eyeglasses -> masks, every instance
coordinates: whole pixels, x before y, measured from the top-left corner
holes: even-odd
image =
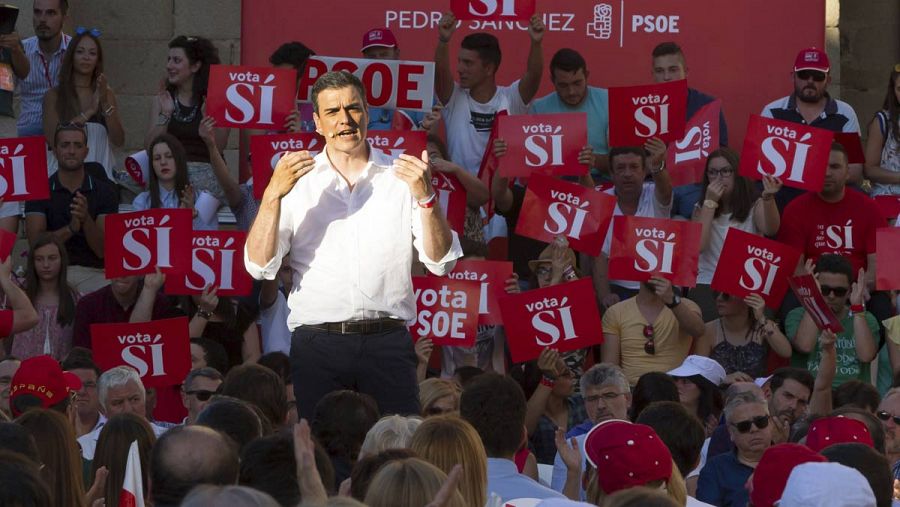
[[[844,297],[848,291],[848,287],[833,287],[825,285],[821,285],[820,287],[822,295],[826,297],[829,293],[833,293],[836,297]]]
[[[205,401],[209,400],[212,396],[220,393],[220,388],[215,391],[201,390],[190,391],[186,391],[185,394],[194,396],[200,401]]]
[[[738,432],[743,434],[749,432],[754,424],[759,429],[764,429],[769,425],[770,417],[766,414],[765,416],[761,416],[731,424]]]
[[[654,341],[655,337],[654,333],[654,329],[652,325],[645,325],[643,329],[643,334],[647,341],[646,341],[644,345],[644,352],[650,355],[655,355],[655,343]]]
[[[597,402],[601,400],[606,401],[611,401],[621,396],[625,395],[625,393],[619,392],[608,392],[597,395],[594,395],[585,397],[584,400],[585,403],[593,403]]]
[[[796,76],[803,81],[809,80],[810,78],[817,82],[822,82],[826,80],[826,75],[824,72],[815,70],[802,70],[796,72]]]
[[[727,177],[732,176],[735,172],[733,168],[729,167],[718,169],[707,169],[707,175],[711,178],[715,178],[720,176]]]
[[[876,416],[883,421],[887,422],[888,420],[893,419],[894,424],[900,426],[900,416],[893,415],[887,411],[881,410],[876,413]]]

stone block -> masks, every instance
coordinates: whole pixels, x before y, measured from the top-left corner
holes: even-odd
[[[240,60],[240,44],[239,39],[216,39],[212,41],[219,51],[219,56],[222,64],[233,65],[239,64]]]
[[[826,0],[825,13],[825,27],[837,27],[839,23],[841,14],[841,4],[840,0]]]
[[[161,79],[165,77],[165,68],[168,49],[166,40],[112,40],[104,42],[104,68],[110,83],[119,95],[147,95],[156,93]]]
[[[125,148],[122,151],[128,154],[143,148],[144,137],[148,128],[151,105],[155,97],[147,95],[126,95],[118,97],[120,113],[125,130],[126,136]]]
[[[132,1],[112,0],[93,0],[82,2],[70,2],[69,17],[73,26],[96,27],[101,30],[103,39],[127,39],[132,40],[155,39],[168,40],[173,36],[174,22],[172,14],[173,10],[173,0]]]
[[[241,0],[174,0],[175,33],[206,37],[212,39],[240,39],[241,11]]]

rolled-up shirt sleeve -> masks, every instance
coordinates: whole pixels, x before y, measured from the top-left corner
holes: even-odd
[[[446,254],[439,260],[430,259],[425,252],[424,243],[424,233],[419,209],[414,205],[412,219],[412,230],[414,238],[413,244],[418,253],[420,260],[431,273],[440,276],[447,274],[454,268],[457,259],[461,258],[463,254],[457,233],[451,229],[452,241],[451,245]]]
[[[244,264],[247,271],[255,280],[274,280],[277,273],[281,265],[282,259],[290,250],[290,244],[293,237],[293,218],[288,199],[290,195],[282,200],[279,219],[278,238],[275,255],[269,261],[265,266],[261,266],[250,260],[247,245],[244,246]]]

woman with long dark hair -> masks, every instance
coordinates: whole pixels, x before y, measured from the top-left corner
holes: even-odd
[[[147,498],[148,474],[150,469],[149,460],[151,450],[156,441],[155,433],[146,419],[131,413],[122,413],[111,417],[103,427],[100,433],[92,463],[94,476],[101,467],[105,467],[109,473],[103,493],[105,505],[114,506],[119,505],[119,496],[125,476],[128,456],[132,442],[137,441],[142,475],[142,485],[144,497]]]
[[[865,170],[865,176],[873,182],[871,195],[900,195],[900,63],[893,67],[889,77],[886,95],[883,104],[882,110],[877,113],[869,125],[865,157],[866,161]]]
[[[115,94],[108,84],[106,76],[103,71],[103,54],[99,30],[79,28],[77,33],[70,42],[59,71],[59,85],[46,93],[43,103],[43,128],[48,144],[52,147],[57,125],[71,123],[83,125],[86,132],[89,150],[86,162],[96,162],[102,165],[108,178],[112,180],[116,167],[116,159],[110,145],[120,147],[125,143],[125,132],[118,110]],[[55,165],[55,160],[50,160],[51,165]]]
[[[28,257],[24,291],[38,315],[38,325],[13,336],[12,354],[22,360],[44,354],[50,355],[57,360],[62,360],[68,354],[72,347],[73,326],[76,304],[81,295],[67,283],[68,256],[64,245],[52,233],[45,233],[38,237],[31,249]]]
[[[703,423],[708,437],[717,426],[724,406],[724,400],[719,387],[725,379],[726,375],[724,368],[714,360],[707,357],[695,355],[689,355],[679,367],[668,372],[675,382],[678,389],[680,403]]]
[[[14,421],[25,428],[32,436],[37,444],[41,465],[41,474],[49,487],[58,507],[84,507],[91,504],[87,500],[83,483],[81,454],[75,436],[74,430],[63,414],[52,410],[30,409]]]
[[[739,175],[739,154],[728,148],[720,148],[709,155],[704,173],[702,191],[705,196],[704,200],[696,205],[692,220],[701,224],[702,228],[697,286],[690,291],[689,298],[700,306],[703,313],[703,320],[709,322],[717,317],[715,303],[709,288],[729,229],[734,228],[757,235],[774,235],[780,227],[780,215],[774,199],[782,184],[780,179],[769,176],[764,176],[762,195],[757,199],[752,182],[748,178]]]

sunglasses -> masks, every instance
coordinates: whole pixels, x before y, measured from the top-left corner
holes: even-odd
[[[644,352],[650,355],[655,355],[654,329],[652,325],[645,325],[643,329],[643,334],[647,341],[646,341],[644,345]]]
[[[194,396],[200,401],[208,401],[212,396],[220,393],[220,390],[213,391],[203,390],[196,390],[194,391],[186,391],[185,394]]]
[[[741,421],[736,423],[732,423],[732,425],[739,433],[744,434],[749,432],[754,424],[759,429],[764,429],[769,425],[770,419],[769,415],[753,417],[752,419]]]
[[[800,80],[806,81],[811,78],[817,82],[822,82],[826,80],[826,75],[824,72],[813,70],[802,70],[795,73]]]
[[[876,416],[883,421],[887,422],[888,420],[893,419],[894,424],[900,426],[900,416],[893,415],[886,411],[882,410],[877,412]]]
[[[836,297],[844,297],[847,293],[849,289],[846,287],[833,287],[825,285],[821,285],[820,287],[822,295],[826,297],[829,293],[833,293]]]

